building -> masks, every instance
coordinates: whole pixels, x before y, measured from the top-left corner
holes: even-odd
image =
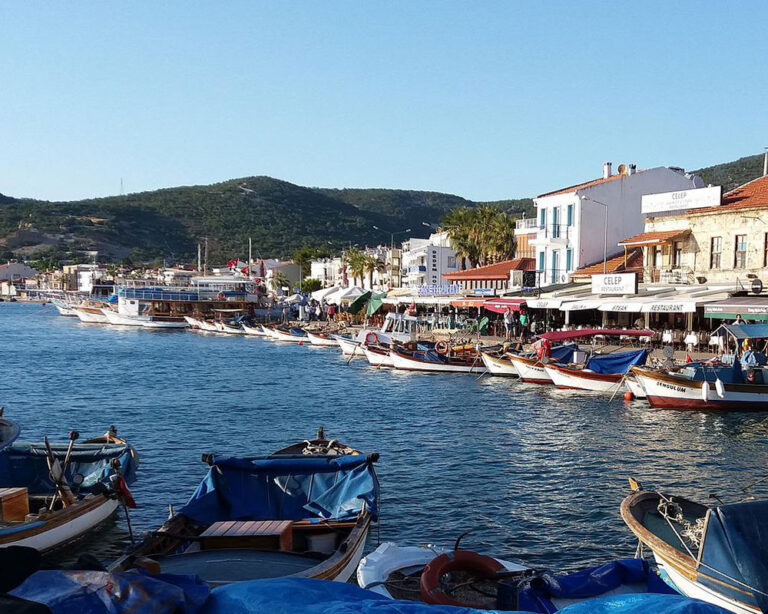
[[[498,296],[513,290],[519,290],[523,285],[523,271],[535,270],[535,260],[531,258],[517,258],[514,259],[466,270],[444,273],[443,278],[449,282],[459,284],[461,293],[465,295],[486,296]]]
[[[0,281],[7,281],[12,282],[35,277],[39,272],[23,263],[14,262],[10,262],[5,264],[0,265]]]
[[[428,239],[412,238],[402,244],[402,265],[403,285],[410,288],[418,288],[422,286],[440,284],[447,273],[451,273],[459,270],[459,265],[455,251],[451,245],[447,232],[439,231],[431,234]]]
[[[641,212],[641,198],[647,194],[704,187],[700,177],[688,174],[676,167],[661,167],[637,171],[634,165],[620,165],[618,174],[612,173],[612,163],[604,163],[602,177],[579,184],[539,195],[534,201],[537,209],[536,219],[517,220],[515,231],[519,247],[531,255],[535,252],[538,283],[542,286],[565,283],[576,269],[602,261],[616,254],[616,246],[619,240],[643,231],[644,217]]]
[[[678,285],[697,284],[732,284],[745,289],[751,288],[754,279],[760,279],[768,285],[768,176],[763,176],[723,195],[719,186],[649,195],[643,198],[644,231],[619,241],[618,245],[626,249],[639,248],[643,250],[643,274],[647,281]]]
[[[322,287],[343,286],[343,260],[339,257],[334,258],[323,258],[312,260],[310,264],[310,278],[317,279],[321,282]]]

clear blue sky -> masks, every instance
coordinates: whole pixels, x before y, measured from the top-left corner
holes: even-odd
[[[268,175],[309,186],[407,188],[444,191],[479,200],[528,196],[599,176],[603,161],[637,163],[640,168],[671,164],[691,169],[760,152],[768,143],[768,2],[487,2],[483,1],[215,2],[8,2],[0,7],[0,193],[60,200],[117,194],[123,177],[126,192],[218,181],[250,175]]]

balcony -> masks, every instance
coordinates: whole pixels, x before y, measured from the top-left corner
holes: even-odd
[[[413,273],[426,272],[427,268],[425,265],[416,265],[414,266],[410,266],[406,269],[408,273]]]
[[[675,285],[689,285],[695,283],[695,276],[693,270],[688,267],[659,268],[645,266],[643,272],[643,279],[648,282]]]
[[[516,220],[515,226],[515,234],[525,234],[534,232],[537,230],[538,226],[536,218],[524,218]]]
[[[529,239],[529,245],[539,246],[551,243],[555,243],[564,245],[567,244],[574,234],[574,227],[563,224],[550,224],[543,226],[537,226],[537,232],[536,237]]]

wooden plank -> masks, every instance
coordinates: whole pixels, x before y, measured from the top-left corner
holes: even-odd
[[[244,523],[244,521],[234,521],[224,534],[226,536],[237,535],[240,529]]]

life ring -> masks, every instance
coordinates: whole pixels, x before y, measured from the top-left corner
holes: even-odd
[[[226,300],[226,296],[223,292],[219,292],[216,296],[216,299],[220,301]]]
[[[443,340],[439,341],[435,344],[435,348],[436,352],[442,355],[446,355],[449,350],[449,346],[447,342]]]
[[[432,560],[423,570],[420,581],[420,590],[421,596],[426,603],[437,605],[447,605],[461,607],[478,607],[457,601],[448,595],[441,585],[441,577],[451,571],[461,570],[482,577],[491,578],[504,569],[503,565],[491,557],[479,554],[475,552],[466,550],[455,550],[440,555]]]
[[[365,339],[366,345],[371,345],[376,344],[380,341],[376,332],[371,331],[367,333]]]

